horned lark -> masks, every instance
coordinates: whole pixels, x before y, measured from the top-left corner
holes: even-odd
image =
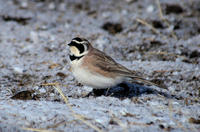
[[[107,55],[103,52],[95,48],[91,45],[89,41],[83,38],[76,37],[68,44],[70,47],[70,53],[69,57],[71,61],[71,69],[74,76],[78,81],[84,85],[90,86],[94,88],[95,89],[99,89],[110,88],[119,84],[126,80],[126,78],[131,78],[135,81],[137,81],[150,85],[157,85],[153,83],[139,76],[138,76],[137,72],[128,69],[115,61],[109,56]]]

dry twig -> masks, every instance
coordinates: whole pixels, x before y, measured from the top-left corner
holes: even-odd
[[[59,92],[65,103],[72,113],[73,116],[77,119],[81,121],[88,126],[92,128],[98,132],[103,132],[103,131],[99,129],[99,128],[87,121],[84,119],[88,119],[82,115],[80,115],[76,113],[75,112],[72,108],[72,107],[69,102],[68,99],[63,93],[59,86],[59,83],[55,82],[57,83],[50,83],[40,84],[43,86],[52,86]],[[22,128],[22,129],[31,131],[46,132],[53,132],[48,130],[43,129],[31,128]],[[62,123],[64,122],[60,123],[60,124],[64,124]]]
[[[81,121],[88,126],[92,128],[98,132],[104,132],[97,127],[89,122],[85,120],[87,118],[82,115],[80,115],[76,113],[75,112],[72,108],[72,107],[69,103],[68,99],[67,98],[63,93],[59,87],[59,85],[55,85],[54,88],[57,89],[58,93],[59,92],[63,99],[65,103],[72,113],[73,116],[77,119]]]
[[[150,24],[148,23],[144,20],[138,18],[135,20],[142,24],[146,26],[151,29],[154,33],[159,35],[164,39],[166,39],[166,36],[162,35],[157,29]]]
[[[44,83],[40,85],[42,86],[55,86],[60,84],[57,82],[53,83]]]
[[[155,28],[144,20],[137,18],[136,20],[140,23],[148,27],[156,34],[160,34],[158,30],[155,29],[157,28]]]
[[[112,111],[110,111],[111,116],[112,114],[112,119],[120,126],[122,127],[124,132],[128,132],[127,127],[127,125],[125,124],[119,119],[115,116],[114,115]]]
[[[21,129],[30,131],[39,132],[55,132],[57,131],[43,129],[31,128],[23,128]]]
[[[170,25],[170,24],[167,20],[163,15],[160,3],[160,0],[156,0],[157,5],[159,10],[159,15],[160,19],[166,23],[169,29]],[[171,33],[173,38],[177,40],[177,37],[174,31],[172,29]]]

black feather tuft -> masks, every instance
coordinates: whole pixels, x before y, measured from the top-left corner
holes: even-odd
[[[80,38],[78,37],[74,38],[71,40],[75,40],[79,42],[80,42],[84,41]]]

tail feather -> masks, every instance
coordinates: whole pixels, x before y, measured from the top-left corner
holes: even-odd
[[[124,76],[131,78],[133,78],[131,79],[135,81],[133,82],[138,82],[138,81],[143,83],[147,85],[149,85],[158,86],[156,87],[167,89],[167,87],[163,85],[161,86],[157,84],[145,79],[146,78],[140,77],[143,75],[141,73],[133,71],[127,70],[129,71],[121,71],[121,75]],[[119,70],[118,72],[120,72]]]
[[[156,86],[160,88],[166,88],[164,87],[150,81],[143,78],[134,76],[134,78],[132,75],[131,77],[133,80],[141,82],[147,85],[151,85]]]

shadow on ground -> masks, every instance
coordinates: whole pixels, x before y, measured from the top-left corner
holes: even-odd
[[[116,86],[109,89],[93,89],[93,91],[87,95],[90,96],[96,96],[96,97],[104,95],[102,96],[109,96],[119,98],[129,98],[136,97],[140,96],[144,94],[152,94],[163,96],[167,98],[173,98],[174,96],[175,95],[171,95],[168,93],[159,91],[150,87],[146,86],[144,86],[137,84],[125,82],[126,83],[122,83]]]

